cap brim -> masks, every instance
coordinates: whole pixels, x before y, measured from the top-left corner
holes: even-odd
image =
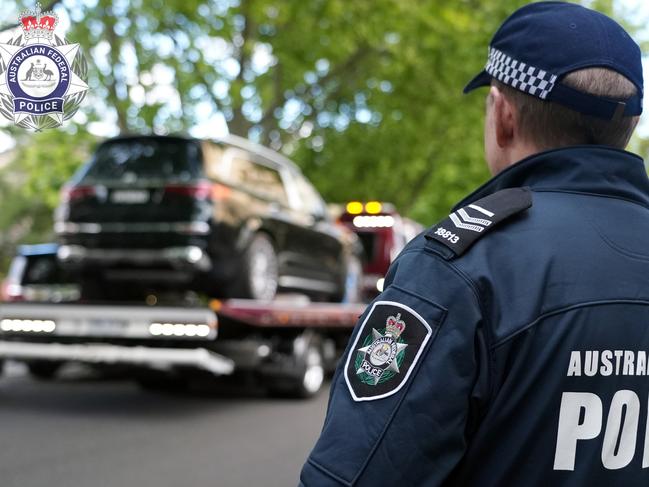
[[[490,74],[483,70],[476,76],[464,87],[463,92],[465,94],[477,88],[485,86],[490,86],[492,78]]]

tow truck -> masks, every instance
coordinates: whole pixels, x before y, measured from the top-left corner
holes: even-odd
[[[338,218],[339,223],[356,233],[360,239],[364,250],[363,275],[362,291],[366,300],[370,300],[383,290],[384,277],[391,263],[411,239],[425,229],[421,224],[398,213],[394,205],[388,202],[372,201],[363,202],[359,201],[349,201],[344,207]]]
[[[56,268],[56,244],[22,247],[3,286],[4,302],[0,303],[0,360],[9,359],[26,363],[31,373],[40,378],[52,378],[63,364],[74,362],[88,364],[98,369],[125,366],[136,372],[135,376],[142,385],[160,384],[161,377],[168,382],[182,381],[201,373],[211,376],[245,375],[259,381],[271,394],[303,398],[313,396],[321,389],[327,373],[332,371],[356,321],[365,308],[365,304],[314,303],[304,296],[282,296],[271,302],[237,299],[201,303],[190,297],[148,296],[145,303],[115,303],[81,302],[74,293],[43,293],[43,289],[58,289],[72,284]],[[51,282],[48,275],[54,279],[66,282]]]

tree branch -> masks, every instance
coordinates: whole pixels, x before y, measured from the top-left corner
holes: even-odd
[[[244,83],[244,72],[247,66],[250,62],[249,49],[254,28],[250,13],[252,0],[242,0],[241,5],[241,9],[244,20],[243,30],[240,34],[242,38],[242,43],[236,58],[240,68],[236,77],[230,85],[231,89],[237,89],[239,84]],[[228,124],[229,131],[234,134],[242,136],[247,136],[247,132],[252,125],[250,121],[245,118],[242,112],[242,103],[232,105],[233,118]],[[238,96],[231,97],[237,101]]]
[[[331,70],[324,76],[318,80],[318,84],[325,84],[339,76],[345,74],[354,68],[362,59],[373,51],[369,46],[365,45],[358,47],[346,60],[335,68]],[[278,62],[274,75],[275,93],[274,100],[264,113],[259,123],[267,131],[269,127],[266,125],[272,118],[276,109],[281,107],[284,101],[283,72],[281,64]],[[338,93],[343,86],[343,83],[339,83],[337,88],[333,93]],[[314,98],[312,96],[305,98]]]
[[[426,165],[409,186],[409,203],[401,207],[402,212],[407,214],[410,211],[429,182],[434,172],[435,166],[432,162],[435,160],[435,156],[440,153],[439,147],[433,147],[425,158],[426,161],[431,161],[431,165]],[[439,136],[437,140],[447,140],[447,135],[449,131],[449,126]]]
[[[274,93],[273,101],[265,111],[259,123],[266,130],[266,123],[271,120],[274,115],[275,110],[281,107],[284,101],[283,78],[283,67],[279,61],[278,62],[273,73]]]
[[[212,88],[206,77],[204,72],[200,68],[193,71],[197,76],[199,80],[204,86],[211,100],[215,106],[217,111],[222,111],[221,104],[219,100],[212,91]]]
[[[107,86],[109,93],[109,97],[113,97],[113,106],[116,111],[120,133],[124,133],[128,132],[128,120],[125,114],[119,105],[120,99],[117,92],[117,81],[116,68],[119,64],[119,51],[121,48],[121,44],[114,30],[115,20],[112,11],[109,11],[105,24],[105,29],[107,40],[110,46],[110,55],[112,70],[110,77],[110,81]]]
[[[339,77],[345,77],[357,70],[358,65],[365,57],[374,52],[383,53],[365,44],[362,44],[343,62],[331,70],[324,76],[318,80],[318,84],[324,87],[329,82]],[[336,98],[339,94],[347,85],[341,79],[335,89],[326,95],[327,99]]]

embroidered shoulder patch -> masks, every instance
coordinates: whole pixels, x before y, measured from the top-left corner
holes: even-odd
[[[366,401],[380,399],[396,393],[405,385],[432,334],[432,329],[418,313],[406,305],[390,301],[376,301],[361,326],[347,358],[345,369],[345,379],[354,401]]]
[[[436,240],[452,250],[456,256],[462,255],[472,244],[491,230],[499,223],[514,215],[526,210],[532,206],[532,200],[531,191],[527,188],[511,188],[499,191],[453,212],[445,219],[432,227],[426,234],[425,238]]]

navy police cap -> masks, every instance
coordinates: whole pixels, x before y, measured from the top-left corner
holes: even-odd
[[[642,114],[643,79],[640,48],[620,25],[605,15],[576,4],[561,2],[538,2],[522,7],[505,20],[491,40],[486,68],[466,85],[464,94],[480,86],[489,85],[494,78],[507,85],[544,100],[556,102],[581,113],[607,119],[616,119],[623,116],[634,116]],[[567,73],[589,67],[604,67],[622,74],[636,86],[637,94],[627,100],[615,100],[578,91],[560,82]]]

